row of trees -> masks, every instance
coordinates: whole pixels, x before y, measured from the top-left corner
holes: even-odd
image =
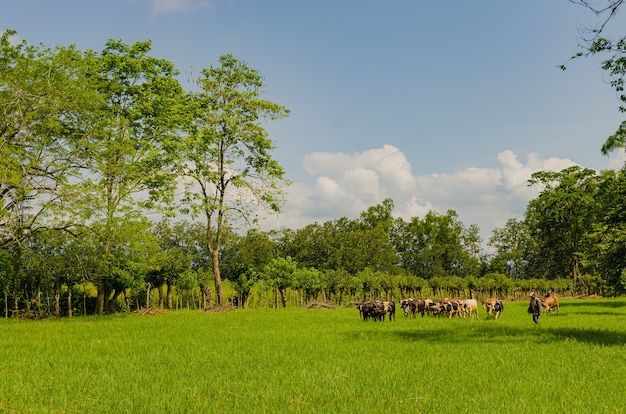
[[[393,201],[388,200],[363,212],[357,220],[342,218],[321,224],[315,223],[296,230],[285,228],[268,232],[252,229],[242,235],[226,227],[220,254],[221,275],[226,279],[226,297],[239,306],[247,307],[253,298],[256,306],[277,306],[321,300],[342,303],[371,298],[398,299],[411,296],[447,297],[494,296],[513,298],[526,297],[531,290],[550,290],[575,295],[623,293],[626,286],[621,270],[625,268],[621,224],[614,220],[620,208],[618,189],[625,188],[626,173],[605,172],[600,174],[573,167],[558,173],[540,173],[535,176],[545,187],[540,196],[529,204],[524,220],[510,220],[504,228],[495,229],[489,242],[496,252],[487,256],[480,248],[477,226],[464,227],[453,210],[443,215],[431,212],[424,217],[407,220],[392,217]],[[109,293],[105,299],[105,311],[126,310],[155,306],[171,308],[183,305],[205,308],[214,305],[211,254],[205,241],[206,229],[203,223],[165,219],[142,231],[142,244],[124,244],[123,252],[115,255],[116,270],[106,281]],[[3,290],[5,315],[22,311],[49,314],[92,313],[102,257],[90,232],[75,234],[50,229],[32,234],[17,250],[9,249],[0,256],[0,286]],[[600,221],[597,217],[611,217],[612,224]]]

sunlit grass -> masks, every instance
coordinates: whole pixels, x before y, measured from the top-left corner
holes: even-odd
[[[534,325],[524,303],[507,303],[501,320],[488,319],[481,309],[481,320],[398,317],[396,322],[377,323],[360,321],[356,308],[322,309],[255,309],[216,313],[184,311],[158,315],[123,315],[35,321],[0,320],[0,412],[32,413],[137,412],[253,412],[281,413],[286,412],[423,412],[540,413],[545,412],[626,413],[626,300],[563,300],[560,314],[542,315],[539,326]]]

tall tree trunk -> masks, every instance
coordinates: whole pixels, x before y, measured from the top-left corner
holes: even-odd
[[[159,297],[159,309],[163,309],[164,305],[164,298],[163,285],[161,285],[158,287]]]
[[[100,276],[98,280],[97,291],[96,310],[96,314],[98,315],[102,315],[104,314],[105,302],[105,293],[104,280],[103,276]]]
[[[172,310],[173,308],[173,299],[172,284],[169,282],[166,283],[167,289],[167,308],[168,310]]]
[[[287,307],[287,295],[285,287],[278,290],[280,290],[281,300],[283,308]]]
[[[60,282],[56,282],[55,285],[55,317],[59,318],[60,314],[60,304],[61,290],[61,286]]]
[[[126,312],[128,313],[131,311],[129,298],[126,289],[124,289],[123,292],[123,294],[125,302],[126,308]]]
[[[214,280],[216,295],[216,302],[218,306],[222,306],[224,303],[223,290],[220,271],[219,264],[219,255],[217,249],[212,249],[211,254],[212,269],[214,276]]]
[[[115,303],[119,297],[124,291],[123,289],[117,288],[116,288],[112,296],[109,300],[106,301],[106,311],[108,312],[112,312]]]
[[[149,283],[147,284],[146,295],[146,309],[149,309],[150,307],[150,296],[151,284]]]
[[[73,314],[72,303],[72,290],[73,286],[72,284],[68,284],[67,287],[68,287],[67,304],[68,308],[67,315],[69,318],[72,318]]]

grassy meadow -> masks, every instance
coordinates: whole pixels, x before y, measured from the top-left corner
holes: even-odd
[[[118,314],[113,316],[33,321],[0,319],[0,413],[363,413],[368,412],[461,413],[626,413],[626,299],[616,299],[562,299],[561,313],[542,316],[538,326],[533,324],[525,302],[506,302],[501,320],[487,319],[484,310],[480,309],[480,320],[449,319],[434,317],[403,318],[400,308],[395,322],[363,322],[355,308],[320,309],[253,309],[222,312],[180,311],[156,315]]]

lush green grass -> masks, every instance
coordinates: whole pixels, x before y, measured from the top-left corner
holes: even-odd
[[[507,303],[501,320],[487,320],[483,310],[479,321],[425,317],[410,320],[399,315],[395,323],[362,322],[356,309],[256,309],[217,313],[185,311],[153,316],[127,315],[36,321],[0,320],[0,412],[33,413],[189,413],[196,412],[273,413],[294,412],[351,413],[371,412],[504,413],[626,413],[626,300],[562,300],[561,314],[542,316],[538,327],[526,313],[526,303]]]

